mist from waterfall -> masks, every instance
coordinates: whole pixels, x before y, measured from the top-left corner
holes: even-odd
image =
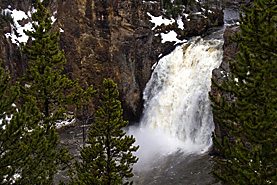
[[[129,128],[128,133],[133,134],[136,139],[136,144],[141,147],[135,155],[139,157],[139,161],[137,165],[145,165],[156,161],[163,156],[178,152],[189,153],[202,153],[207,151],[210,147],[212,143],[211,138],[211,134],[214,128],[210,104],[208,96],[211,84],[212,70],[218,67],[222,60],[222,47],[223,41],[214,39],[206,40],[199,37],[194,37],[189,42],[177,47],[174,51],[160,60],[156,66],[148,83],[144,91],[143,96],[145,102],[144,107],[143,116],[138,127],[133,126]]]

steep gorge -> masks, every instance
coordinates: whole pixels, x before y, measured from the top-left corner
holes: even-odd
[[[79,79],[81,84],[84,88],[91,84],[97,88],[101,88],[103,78],[111,77],[118,85],[119,90],[124,111],[124,117],[130,121],[134,121],[138,120],[141,114],[143,102],[142,97],[143,90],[152,73],[151,68],[154,63],[158,60],[160,54],[166,54],[174,49],[174,43],[167,42],[162,44],[152,29],[153,24],[149,20],[148,11],[158,16],[162,14],[158,3],[144,3],[140,0],[120,0],[112,1],[90,0],[50,0],[47,7],[51,14],[55,16],[56,20],[54,24],[54,29],[61,29],[60,42],[60,46],[65,52],[67,62],[64,72],[72,79]],[[13,80],[22,75],[27,67],[26,58],[20,53],[19,48],[3,35],[1,35],[2,39],[0,44],[1,54],[5,68],[10,71]],[[196,17],[196,21],[187,22],[184,38],[188,36],[204,34],[208,27],[215,26],[222,23],[222,15],[218,9],[218,16],[214,16],[210,18]],[[21,1],[16,0],[10,1],[2,0],[3,8],[7,8],[9,4],[12,10],[15,8],[26,12],[31,9],[31,0]],[[4,33],[9,31],[10,27],[6,25]],[[196,11],[200,8],[196,7],[190,11]]]

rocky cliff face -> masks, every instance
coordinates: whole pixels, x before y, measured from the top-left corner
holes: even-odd
[[[235,60],[236,59],[236,55],[239,49],[237,44],[231,41],[229,37],[236,36],[234,35],[240,31],[240,29],[238,25],[233,25],[231,26],[227,26],[224,33],[223,38],[224,38],[223,53],[223,60],[219,68],[213,70],[212,77],[217,83],[221,84],[224,80],[228,82],[230,79],[230,73],[229,64],[230,62]],[[254,5],[253,4],[253,0],[236,0],[234,1],[227,1],[226,0],[225,5],[227,9],[231,9],[235,12],[240,12],[241,10],[241,5],[243,5],[249,8]],[[215,133],[217,137],[222,138],[225,136],[229,137],[227,133],[224,128],[221,127],[218,121],[214,118],[215,129]],[[223,94],[219,92],[215,86],[211,86],[211,91],[212,95],[214,95],[219,98],[223,96],[224,96],[227,101],[231,101],[233,99],[232,95],[228,94]],[[232,17],[229,18],[232,19]]]
[[[58,18],[55,25],[65,31],[61,34],[60,47],[64,49],[67,60],[66,68],[66,73],[73,79],[79,78],[83,87],[93,84],[96,88],[100,88],[104,78],[112,78],[118,85],[122,102],[125,112],[125,118],[132,120],[137,120],[142,107],[141,98],[141,93],[151,74],[151,66],[156,58],[152,45],[153,39],[153,34],[151,30],[151,25],[147,20],[147,16],[141,11],[141,1],[123,1],[75,0],[69,1],[58,1],[50,4],[50,8],[57,12],[56,17]]]
[[[13,82],[15,82],[15,79],[19,77],[23,74],[26,69],[26,61],[20,52],[20,49],[13,44],[10,40],[5,38],[5,36],[1,35],[0,42],[0,55],[1,61],[2,59],[1,65],[10,75]]]
[[[217,83],[222,84],[224,80],[228,82],[230,79],[230,75],[229,62],[234,61],[236,56],[236,54],[238,51],[238,45],[230,40],[229,36],[233,36],[237,33],[239,32],[239,26],[230,26],[225,29],[224,35],[223,56],[223,60],[219,68],[213,70],[212,77]],[[214,119],[215,127],[215,132],[216,136],[222,138],[227,135],[227,133],[224,128],[222,128],[216,119]],[[224,96],[227,101],[231,101],[233,97],[229,94],[223,94],[217,90],[216,86],[212,86],[211,89],[211,94],[219,98],[223,96]]]
[[[82,87],[86,87],[92,84],[97,88],[101,88],[101,85],[104,78],[111,78],[117,83],[124,111],[124,117],[129,120],[136,121],[139,119],[142,109],[142,93],[145,86],[151,75],[151,67],[158,59],[159,55],[169,53],[174,47],[174,43],[167,42],[162,44],[159,37],[155,37],[155,33],[152,29],[153,25],[150,21],[147,12],[151,12],[157,15],[161,15],[161,11],[158,3],[145,3],[141,0],[116,0],[112,1],[92,0],[45,0],[44,2],[51,14],[55,16],[56,20],[53,28],[61,30],[60,41],[60,48],[64,49],[67,60],[65,68],[65,73],[72,79],[79,79]],[[208,17],[196,15],[192,15],[189,17],[192,21],[183,20],[185,24],[184,30],[176,30],[180,38],[186,38],[193,35],[202,35],[210,27],[223,24],[223,15],[221,11],[217,10]],[[20,54],[18,46],[11,43],[10,39],[3,36],[0,45],[3,64],[11,73],[13,79],[21,75],[27,67],[26,59]],[[32,1],[20,1],[16,0],[10,1],[3,0],[2,5],[6,8],[14,9],[15,8],[26,12],[31,9],[31,5]],[[202,8],[198,4],[198,7],[190,11],[198,11]]]

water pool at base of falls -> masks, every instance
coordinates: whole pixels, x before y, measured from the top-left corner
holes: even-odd
[[[134,172],[134,177],[130,179],[134,182],[134,185],[220,185],[220,182],[214,179],[211,173],[214,163],[211,156],[207,155],[207,153],[201,154],[202,155],[196,154],[185,154],[179,151],[163,157],[159,160],[153,161],[151,163],[151,168],[135,168],[133,172]]]

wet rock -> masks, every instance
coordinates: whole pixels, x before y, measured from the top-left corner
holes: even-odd
[[[235,34],[239,32],[239,26],[230,26],[225,29],[224,36],[224,41],[223,50],[224,48],[223,56],[223,60],[219,68],[213,70],[212,77],[217,83],[222,84],[225,80],[227,83],[230,79],[230,75],[229,62],[234,61],[236,58],[236,54],[238,51],[238,45],[230,40],[230,36],[234,36]],[[225,136],[229,136],[228,135],[225,129],[221,127],[217,119],[215,117],[214,119],[215,129],[215,133],[217,137],[222,138]],[[229,94],[223,94],[217,90],[219,89],[212,85],[211,90],[211,94],[219,99],[224,95],[225,99],[230,101],[234,98]]]

